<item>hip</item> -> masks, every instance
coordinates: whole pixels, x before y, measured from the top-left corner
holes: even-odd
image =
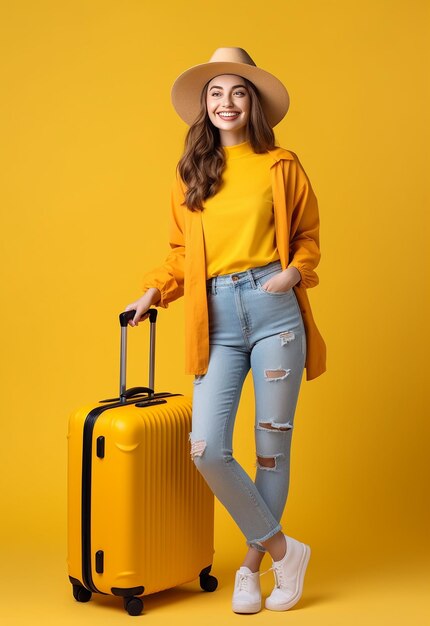
[[[206,281],[210,337],[210,342],[214,343],[234,341],[235,337],[241,339],[246,338],[249,347],[258,340],[273,334],[288,331],[303,337],[305,342],[305,329],[299,305],[293,287],[285,291],[269,292],[264,289],[264,285],[269,279],[282,271],[281,261],[277,260],[266,265],[239,272],[217,276]]]

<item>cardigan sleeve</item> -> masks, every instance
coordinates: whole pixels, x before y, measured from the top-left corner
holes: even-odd
[[[163,263],[143,276],[142,288],[144,292],[153,286],[161,292],[161,299],[154,305],[158,307],[167,308],[169,303],[183,296],[184,292],[185,241],[184,234],[184,207],[182,203],[184,199],[184,192],[178,171],[176,174],[176,179],[172,186],[171,193],[171,204],[169,228],[169,243],[171,250]]]
[[[319,219],[318,202],[309,180],[300,164],[299,169],[302,175],[300,178],[305,181],[300,188],[295,198],[291,224],[289,250],[289,255],[290,261],[288,267],[296,267],[299,271],[301,275],[301,281],[298,282],[305,288],[315,287],[319,282],[319,278],[315,270],[320,260],[321,256],[319,238],[319,227],[320,223]]]

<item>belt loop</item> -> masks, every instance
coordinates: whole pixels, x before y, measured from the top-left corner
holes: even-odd
[[[217,278],[215,275],[212,279],[212,294],[215,295],[216,295],[217,291],[216,290],[216,282]]]
[[[249,280],[250,280],[252,288],[255,289],[256,287],[256,283],[255,281],[253,271],[255,270],[252,268],[251,267],[248,271]]]

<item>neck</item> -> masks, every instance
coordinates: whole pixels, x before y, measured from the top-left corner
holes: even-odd
[[[220,130],[220,138],[222,146],[232,146],[241,143],[246,142],[247,138],[246,128],[241,128],[236,130]]]

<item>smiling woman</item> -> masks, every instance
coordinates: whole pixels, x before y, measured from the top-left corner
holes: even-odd
[[[247,134],[246,129],[249,118],[251,102],[248,88],[244,83],[243,77],[227,74],[218,76],[211,80],[208,84],[206,102],[208,116],[213,125],[219,129],[222,145],[234,145],[245,141]]]
[[[195,120],[186,136],[184,153],[178,164],[178,171],[187,188],[185,198],[186,205],[192,211],[203,211],[203,202],[216,195],[221,190],[226,162],[226,148],[248,141],[254,154],[266,154],[276,148],[274,134],[262,105],[260,92],[253,82],[240,75],[227,73],[215,76],[204,84],[199,97],[200,107]],[[198,172],[194,165],[199,162]]]
[[[254,613],[261,610],[260,565],[266,551],[272,556],[275,587],[264,603],[269,610],[284,611],[296,604],[301,597],[305,572],[310,556],[310,546],[282,533],[281,520],[289,489],[290,456],[295,410],[305,364],[311,379],[325,372],[325,344],[315,325],[305,291],[320,282],[314,270],[320,259],[318,206],[310,182],[295,154],[276,145],[273,127],[286,115],[290,102],[286,88],[276,77],[258,67],[242,48],[219,48],[208,63],[191,67],[177,78],[172,89],[172,101],[179,115],[190,125],[172,189],[170,240],[171,251],[163,265],[147,273],[143,279],[144,295],[125,309],[137,309],[131,325],[136,325],[152,303],[165,308],[174,300],[185,295],[187,372],[195,374],[192,407],[192,430],[189,434],[191,459],[215,495],[231,514],[246,538],[248,551],[236,575],[231,608],[238,613]],[[256,453],[256,476],[254,482],[233,456],[232,445],[234,423],[244,380],[252,368],[256,408],[254,426]]]

